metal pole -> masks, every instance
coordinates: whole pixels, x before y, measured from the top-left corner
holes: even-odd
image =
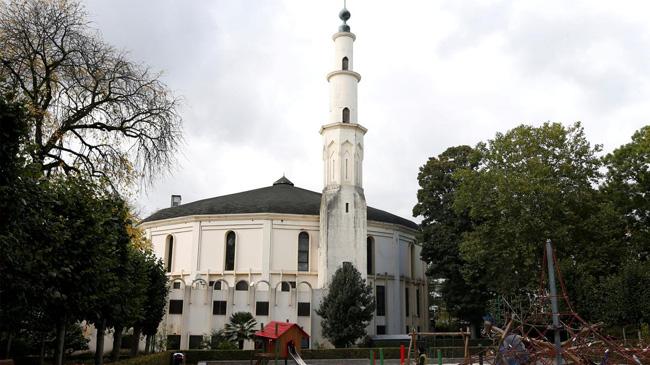
[[[562,365],[562,351],[560,333],[561,328],[559,321],[559,310],[558,306],[556,285],[555,278],[555,270],[554,265],[553,252],[550,239],[547,239],[546,244],[546,251],[549,282],[549,287],[551,298],[552,316],[554,331],[554,341],[556,349],[556,365]]]

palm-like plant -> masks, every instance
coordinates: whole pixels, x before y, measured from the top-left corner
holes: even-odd
[[[251,313],[247,312],[236,312],[231,315],[229,319],[229,323],[226,324],[223,332],[225,336],[229,338],[230,340],[239,344],[239,348],[242,349],[245,340],[248,340],[253,338],[257,324]]]

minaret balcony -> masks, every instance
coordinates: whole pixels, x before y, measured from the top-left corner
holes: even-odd
[[[358,83],[361,79],[361,75],[358,73],[353,71],[347,70],[337,70],[331,72],[327,74],[327,81],[329,82],[331,77],[338,75],[347,75],[352,76],[356,78]]]

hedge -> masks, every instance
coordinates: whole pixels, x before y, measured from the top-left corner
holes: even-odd
[[[166,351],[162,352],[139,356],[134,357],[119,361],[110,363],[112,365],[171,365],[171,357],[172,351]]]

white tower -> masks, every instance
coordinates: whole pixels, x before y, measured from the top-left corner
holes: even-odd
[[[329,122],[321,127],[320,133],[323,137],[324,185],[320,211],[320,230],[321,238],[319,283],[324,286],[343,262],[351,262],[365,277],[366,273],[367,208],[362,185],[363,139],[367,130],[358,123],[357,86],[361,76],[354,70],[353,43],[356,38],[346,21],[350,18],[350,12],[344,7],[339,16],[343,23],[333,37],[335,47],[334,58],[334,70],[326,76],[330,86]]]

